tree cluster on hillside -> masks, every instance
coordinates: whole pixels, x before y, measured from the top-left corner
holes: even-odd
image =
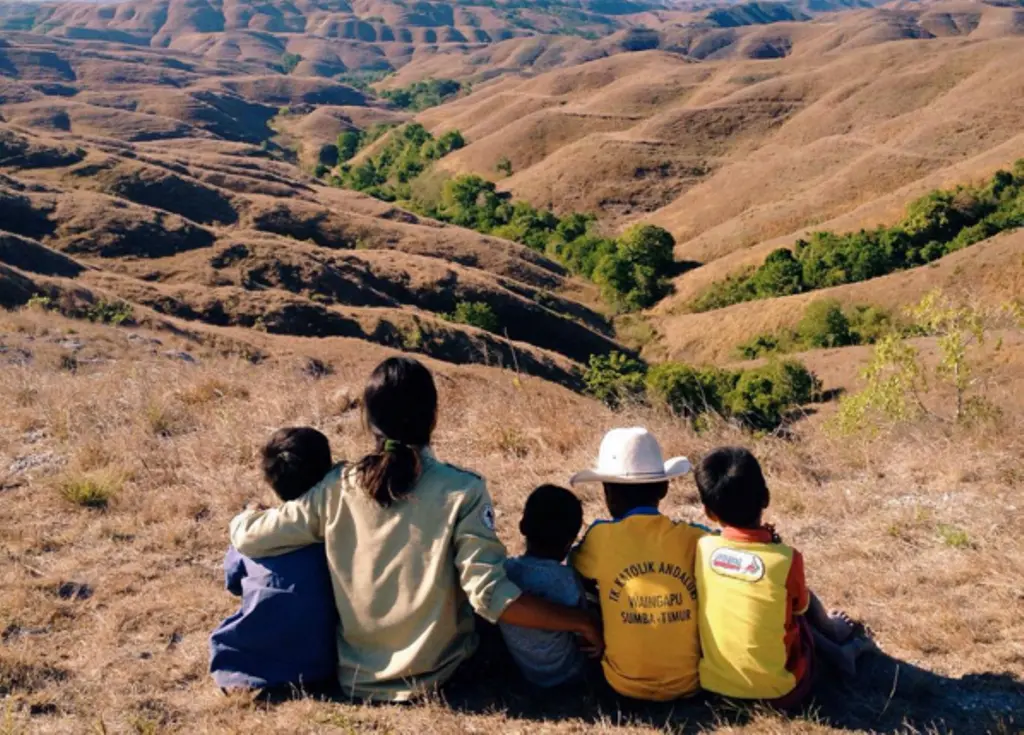
[[[618,238],[607,238],[594,234],[591,227],[595,219],[592,215],[576,213],[560,217],[549,210],[537,208],[525,201],[513,201],[510,194],[497,191],[494,183],[474,175],[464,175],[445,181],[438,203],[413,202],[411,206],[425,215],[484,233],[518,242],[561,262],[573,273],[592,280],[599,286],[606,301],[620,311],[633,311],[651,306],[667,294],[673,265],[674,238],[665,229],[649,224],[635,225]]]
[[[708,311],[741,302],[796,294],[866,280],[904,269],[926,264],[1006,230],[1024,226],[1024,158],[1014,165],[1013,171],[999,171],[984,185],[934,191],[910,204],[902,221],[893,226],[844,234],[817,232],[808,240],[798,240],[793,250],[781,249],[772,252],[760,267],[734,275],[714,285],[692,304],[694,311]]]
[[[855,345],[872,344],[897,327],[890,311],[875,306],[861,305],[846,308],[836,299],[822,299],[809,304],[796,328],[772,333],[761,334],[737,346],[736,353],[740,359],[754,359],[771,355],[820,348],[829,348]]]
[[[646,402],[664,405],[676,415],[696,421],[710,412],[758,430],[770,430],[778,427],[792,410],[813,400],[820,387],[817,379],[802,363],[793,360],[775,361],[753,369],[731,370],[714,367],[696,367],[676,362],[666,362],[649,367],[640,361],[614,352],[606,356],[592,356],[584,378],[589,393],[614,408],[633,402]]]
[[[338,138],[339,160],[343,161],[333,184],[364,192],[379,199],[387,201],[405,200],[411,197],[410,182],[431,163],[464,146],[465,142],[458,130],[449,131],[436,138],[417,122],[392,130],[383,130],[389,137],[375,154],[354,165],[348,163],[361,148],[376,140],[373,135],[380,132],[380,127],[369,134],[346,131]]]
[[[669,293],[674,264],[674,237],[662,228],[647,224],[635,225],[617,238],[602,237],[594,232],[594,215],[575,213],[561,217],[523,201],[513,201],[509,193],[497,191],[496,184],[473,174],[447,179],[439,189],[429,193],[415,190],[412,183],[431,163],[466,145],[462,135],[455,129],[435,138],[421,124],[413,123],[396,129],[379,126],[367,132],[351,130],[340,133],[337,143],[339,167],[332,184],[360,191],[386,201],[398,201],[416,213],[520,243],[563,264],[573,273],[591,280],[600,287],[603,298],[618,312],[631,312],[652,306]],[[354,165],[351,161],[359,152],[384,135],[388,138],[377,150]]]
[[[421,111],[439,105],[458,94],[462,89],[462,84],[456,80],[446,79],[429,79],[416,82],[406,87],[381,91],[379,95],[398,107],[412,111]]]

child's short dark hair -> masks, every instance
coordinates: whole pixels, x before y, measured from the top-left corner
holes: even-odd
[[[763,510],[768,504],[769,492],[760,466],[756,458],[748,450],[738,447],[722,447],[714,450],[702,459],[695,473],[696,482],[703,505],[725,525],[747,529],[756,528],[760,525]]]
[[[275,431],[262,450],[262,468],[265,479],[281,500],[288,501],[300,497],[322,479],[332,467],[332,460],[329,442],[325,435],[310,427],[287,427]]]
[[[531,493],[525,505],[520,528],[530,547],[554,555],[562,555],[576,538],[583,523],[582,505],[577,497],[568,489],[554,485],[546,484],[538,487]]]
[[[669,480],[641,483],[620,483],[604,482],[603,487],[609,508],[613,513],[626,512],[633,509],[643,507],[657,507],[667,494],[669,486]]]

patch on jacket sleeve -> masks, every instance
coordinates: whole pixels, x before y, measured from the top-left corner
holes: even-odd
[[[495,513],[492,505],[488,503],[483,506],[481,510],[481,521],[486,528],[491,531],[495,531]]]

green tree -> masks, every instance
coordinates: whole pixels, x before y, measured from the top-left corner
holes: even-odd
[[[807,308],[797,328],[797,332],[800,342],[807,347],[816,348],[826,348],[846,346],[854,343],[850,323],[839,302],[833,299],[812,302]]]
[[[355,130],[347,130],[338,135],[337,145],[339,161],[344,163],[352,159],[361,147],[362,143],[362,136],[360,132]]]
[[[691,418],[706,412],[722,413],[723,409],[723,397],[733,389],[737,378],[737,374],[713,368],[697,368],[677,362],[668,362],[650,367],[648,371],[645,383],[648,396],[653,400],[666,405],[677,415]]]
[[[778,249],[769,254],[763,265],[757,270],[751,280],[754,292],[760,297],[775,297],[800,293],[803,289],[803,269],[790,250],[784,249]]]
[[[749,426],[760,429],[771,429],[780,425],[788,412],[810,401],[817,388],[817,380],[803,364],[796,360],[772,361],[766,366],[745,371],[739,376],[735,387],[725,398],[724,403],[728,413]]]
[[[285,74],[291,74],[297,67],[302,60],[302,56],[297,54],[287,52],[282,55],[280,64],[281,68]]]
[[[594,271],[594,281],[601,287],[604,297],[624,311],[632,311],[652,306],[668,292],[668,277],[673,266],[674,238],[665,230],[652,224],[634,225],[617,240],[615,253],[607,255],[598,262]]]

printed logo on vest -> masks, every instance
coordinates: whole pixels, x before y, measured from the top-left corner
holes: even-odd
[[[750,552],[725,548],[719,548],[712,553],[710,563],[712,570],[723,576],[740,579],[754,583],[764,577],[765,571],[765,566],[762,559],[757,555]]]

